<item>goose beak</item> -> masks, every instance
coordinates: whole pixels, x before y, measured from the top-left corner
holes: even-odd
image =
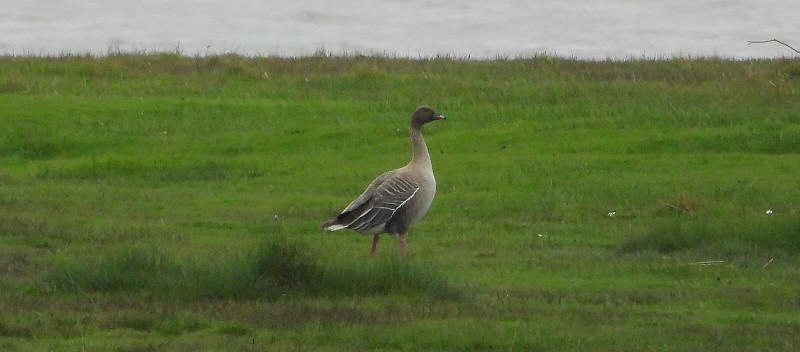
[[[446,119],[444,115],[439,114],[434,117],[434,120],[444,120]]]

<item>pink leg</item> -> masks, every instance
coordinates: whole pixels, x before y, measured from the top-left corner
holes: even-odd
[[[407,252],[407,239],[406,241],[407,234],[402,234],[399,236],[400,246],[400,252],[402,256],[405,256]]]
[[[370,255],[374,257],[376,252],[376,248],[379,238],[379,234],[378,236],[377,234],[373,236]]]

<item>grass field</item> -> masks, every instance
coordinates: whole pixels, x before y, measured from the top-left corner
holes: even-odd
[[[561,351],[793,351],[800,346],[800,59],[733,61],[715,58],[586,62],[548,57],[471,61],[448,58],[416,60],[380,57],[253,58],[234,56],[191,58],[172,54],[118,55],[103,57],[0,57],[0,351],[169,351],[191,350],[264,351],[446,350]],[[317,226],[352,200],[379,173],[405,164],[410,157],[407,123],[413,109],[426,103],[449,119],[425,126],[438,183],[438,194],[430,213],[409,234],[409,256],[399,259],[397,240],[384,236],[376,258],[369,258],[369,238],[346,232],[324,233]]]

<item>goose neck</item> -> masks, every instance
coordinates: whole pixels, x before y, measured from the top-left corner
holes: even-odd
[[[411,137],[413,153],[412,156],[411,164],[417,164],[430,165],[431,161],[427,146],[422,133],[421,126],[416,126],[412,124],[410,129],[411,133]]]

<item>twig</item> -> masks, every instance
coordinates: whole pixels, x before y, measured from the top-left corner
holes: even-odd
[[[770,258],[770,260],[762,266],[762,269],[765,269],[769,264],[773,262],[774,258]]]
[[[771,40],[753,41],[748,41],[748,45],[753,44],[760,44],[764,43],[775,42],[783,45],[787,47],[793,51],[798,54],[800,54],[800,51],[789,45],[779,40],[775,39],[769,39]]]
[[[694,264],[703,265],[705,266],[717,263],[724,263],[724,261],[720,260],[711,260],[709,261],[705,261],[697,262]]]

